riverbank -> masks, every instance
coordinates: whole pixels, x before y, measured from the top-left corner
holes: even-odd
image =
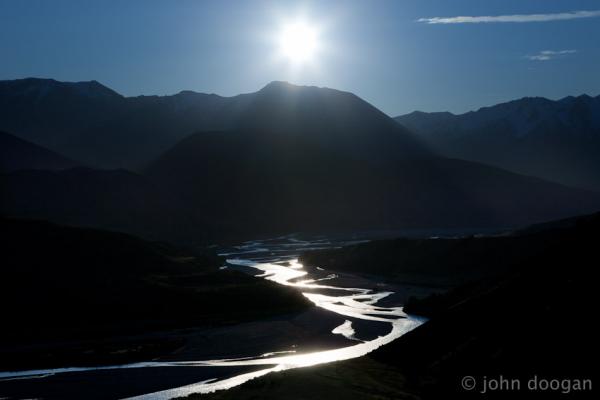
[[[300,369],[275,373],[250,381],[243,385],[225,391],[221,391],[206,395],[192,395],[184,398],[188,400],[249,400],[253,399],[270,400],[278,400],[282,399],[291,400],[328,399],[369,400],[396,399],[401,400],[418,400],[418,396],[410,391],[406,377],[396,368],[366,356],[361,358]]]
[[[301,312],[311,308],[312,304],[296,291],[240,272],[219,269],[225,261],[213,253],[176,247],[169,244],[145,241],[129,235],[99,230],[67,227],[39,221],[0,219],[1,230],[7,232],[0,255],[0,302],[6,306],[3,313],[3,328],[0,332],[0,371],[83,365],[120,364],[164,356],[182,348],[189,339],[184,329],[228,327],[245,322]]]
[[[268,375],[229,390],[201,396],[188,396],[189,399],[227,400],[272,399],[283,398],[295,400],[331,397],[362,400],[463,398],[467,399],[536,399],[595,398],[591,390],[574,390],[568,393],[558,390],[531,390],[525,386],[519,391],[484,391],[484,381],[505,376],[524,384],[533,378],[549,380],[591,380],[596,357],[598,329],[592,317],[596,301],[595,259],[599,243],[600,213],[568,221],[561,221],[536,229],[520,232],[511,241],[491,242],[498,252],[505,246],[503,262],[507,272],[498,276],[480,280],[441,295],[414,301],[411,308],[429,315],[432,319],[411,332],[361,358]],[[464,377],[471,377],[474,387],[462,385]],[[528,252],[516,252],[514,248],[526,248]],[[490,239],[482,242],[489,249]]]
[[[117,399],[140,395],[144,398],[168,398],[198,389],[203,392],[213,386],[241,384],[248,374],[261,374],[261,368],[301,368],[307,364],[317,364],[331,360],[348,359],[362,355],[396,338],[418,325],[421,321],[405,318],[399,306],[416,293],[426,293],[431,289],[402,285],[392,285],[345,273],[338,274],[318,268],[305,270],[296,260],[299,250],[319,246],[338,246],[325,239],[318,239],[318,243],[291,237],[242,244],[235,255],[240,258],[229,259],[225,271],[234,274],[242,273],[261,276],[266,284],[301,293],[317,306],[304,311],[288,313],[232,325],[182,329],[165,332],[165,337],[183,339],[184,345],[167,354],[142,363],[107,369],[98,368],[64,371],[48,371],[26,372],[40,374],[41,379],[26,379],[19,375],[3,375],[11,380],[0,381],[0,393],[26,395],[32,398],[58,399],[95,398],[96,393],[90,393],[88,389],[100,380],[111,386],[109,390],[103,390],[104,398]],[[88,386],[78,385],[82,380],[89,382]]]

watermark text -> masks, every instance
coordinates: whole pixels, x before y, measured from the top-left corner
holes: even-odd
[[[560,378],[540,376],[535,375],[529,378],[517,378],[500,375],[495,376],[465,376],[461,378],[460,385],[463,390],[470,391],[475,391],[482,394],[501,391],[510,392],[526,391],[535,392],[552,392],[564,394],[569,394],[575,392],[592,391],[592,380],[588,378]]]

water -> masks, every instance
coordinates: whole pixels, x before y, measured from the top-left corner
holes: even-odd
[[[196,393],[207,393],[232,388],[250,380],[271,373],[360,357],[398,338],[421,324],[423,319],[404,314],[402,307],[384,307],[377,304],[393,292],[375,290],[334,284],[339,277],[320,268],[309,272],[298,262],[297,255],[304,250],[331,248],[349,244],[349,241],[333,240],[320,237],[302,240],[294,235],[260,241],[252,241],[224,251],[220,254],[227,256],[227,268],[236,268],[258,272],[259,277],[300,290],[304,296],[318,307],[345,318],[344,323],[332,330],[331,335],[341,335],[357,344],[327,350],[296,354],[294,350],[271,352],[252,357],[187,361],[133,363],[124,365],[89,368],[64,368],[0,373],[0,380],[13,380],[42,379],[59,374],[77,373],[107,370],[190,367],[216,368],[239,367],[252,367],[261,369],[241,373],[224,379],[206,379],[195,383],[127,398],[136,400],[159,399],[169,399]],[[358,332],[353,325],[353,320],[390,326],[386,334],[367,340],[361,340]]]

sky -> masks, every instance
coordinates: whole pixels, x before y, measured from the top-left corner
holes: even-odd
[[[259,1],[233,0],[132,0],[128,1],[54,0],[0,0],[0,79],[39,77],[68,81],[96,80],[126,96],[174,94],[184,89],[227,96],[256,91],[272,80],[282,80],[297,84],[323,86],[353,92],[392,117],[416,110],[463,112],[526,96],[541,96],[553,99],[586,93],[600,95],[600,0],[436,0]],[[299,24],[310,27],[317,43],[309,59],[300,63],[282,56],[281,39],[287,28]]]

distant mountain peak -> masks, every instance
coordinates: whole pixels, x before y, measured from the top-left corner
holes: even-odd
[[[289,83],[291,82],[285,81],[280,81],[276,80],[270,82],[264,86],[261,90],[278,89],[287,89],[291,88],[300,87],[300,86]]]
[[[29,77],[21,79],[0,81],[0,88],[5,87],[10,87],[14,94],[18,95],[42,97],[51,93],[63,90],[72,90],[78,94],[90,98],[115,97],[122,98],[123,96],[99,82],[95,80],[74,82],[66,82],[58,81],[54,79],[46,78]]]
[[[204,94],[203,93],[199,93],[192,90],[182,90],[175,95],[189,96],[192,96],[200,94]]]
[[[568,96],[558,100],[558,103],[568,107],[578,106],[582,106],[587,107],[585,106],[593,107],[593,104],[597,102],[600,98],[600,97],[595,97],[585,94],[577,96]]]
[[[303,90],[324,90],[333,91],[341,93],[349,93],[342,91],[333,89],[326,87],[322,87],[311,85],[299,85],[291,83],[287,81],[279,81],[275,80],[277,81],[272,81],[263,87],[259,92],[276,91],[298,91]]]
[[[406,116],[446,116],[451,117],[457,115],[447,111],[432,112],[428,112],[417,110],[414,111],[405,115]]]
[[[394,118],[397,122],[416,133],[439,153],[449,157],[481,162],[529,175],[536,176],[566,184],[600,191],[600,164],[598,154],[600,147],[600,101],[586,94],[568,96],[558,100],[552,100],[542,97],[526,97],[442,119],[437,113],[423,113],[415,112]]]
[[[111,97],[123,97],[120,94],[95,80],[91,81],[75,82],[71,84],[73,88],[77,89],[81,93],[86,95],[90,97],[98,97],[102,96]]]

